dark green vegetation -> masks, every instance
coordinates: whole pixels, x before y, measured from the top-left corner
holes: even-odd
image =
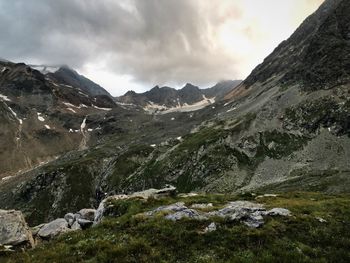
[[[183,220],[178,222],[166,221],[161,216],[151,219],[137,214],[165,204],[169,204],[179,201],[184,201],[188,206],[192,203],[203,203],[212,202],[215,207],[220,207],[228,201],[239,200],[251,200],[255,198],[249,194],[240,196],[220,195],[207,195],[188,198],[169,198],[161,200],[151,200],[147,202],[139,200],[120,201],[116,202],[110,212],[113,216],[106,218],[101,225],[86,231],[66,234],[49,243],[43,244],[33,250],[1,258],[1,262],[51,262],[199,262],[350,262],[350,195],[326,195],[314,193],[288,193],[277,197],[259,198],[254,201],[265,204],[267,208],[282,207],[290,209],[294,216],[289,217],[266,217],[264,226],[258,229],[251,229],[240,223],[229,223],[218,218],[213,220],[219,225],[217,231],[204,234],[203,230],[212,221],[203,221]],[[321,217],[327,222],[319,222]]]

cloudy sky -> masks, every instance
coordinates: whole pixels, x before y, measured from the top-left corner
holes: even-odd
[[[0,57],[17,62],[52,65],[67,64],[106,88],[114,95],[120,95],[131,89],[141,92],[149,89],[155,85],[167,85],[179,87],[188,82],[205,87],[223,79],[243,79],[283,40],[287,38],[307,16],[317,9],[324,0],[138,0],[0,0]]]

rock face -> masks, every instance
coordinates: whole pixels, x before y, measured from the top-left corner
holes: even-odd
[[[24,218],[23,214],[19,211],[12,210],[8,211],[4,210],[0,210],[0,245],[7,245],[17,247],[17,246],[32,247],[34,246],[34,241],[30,230]]]
[[[326,89],[350,81],[350,42],[349,44],[350,37],[349,32],[350,22],[349,18],[350,6],[348,0],[326,0],[321,6],[318,11],[306,19],[290,38],[279,45],[272,54],[267,57],[262,64],[255,68],[251,75],[244,82],[244,86],[250,86],[257,82],[262,83],[267,80],[274,74],[281,77],[279,82],[285,85],[292,85],[300,82],[306,90]]]
[[[50,239],[63,233],[70,231],[68,223],[65,218],[60,218],[46,224],[39,230],[38,235],[39,236],[44,239]]]

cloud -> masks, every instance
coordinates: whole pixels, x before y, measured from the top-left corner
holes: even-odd
[[[180,85],[186,82],[192,82],[199,85],[206,85],[222,79],[232,79],[244,77],[260,59],[267,55],[278,42],[285,36],[281,32],[291,33],[300,21],[320,4],[322,0],[284,0],[266,0],[263,5],[260,0],[223,0],[219,1],[205,0],[78,0],[15,0],[11,1],[0,0],[0,33],[2,37],[0,44],[0,56],[17,61],[51,64],[67,64],[93,77],[93,65],[98,65],[98,70],[108,72],[99,76],[115,75],[117,83],[111,87],[111,80],[101,79],[97,82],[108,83],[109,89],[120,89],[116,93],[126,89],[126,82],[147,86],[158,84]],[[282,26],[271,30],[271,25],[276,24],[275,18],[282,19]],[[289,16],[287,7],[292,6],[296,10],[301,11]],[[122,83],[123,87],[118,87],[118,79],[123,79]]]

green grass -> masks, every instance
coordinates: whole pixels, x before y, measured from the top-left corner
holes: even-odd
[[[254,198],[250,195],[233,196],[227,195],[206,195],[189,198],[168,198],[160,200],[150,200],[146,202],[139,199],[115,202],[108,218],[98,227],[83,231],[66,234],[51,242],[41,245],[35,249],[19,253],[9,257],[0,258],[0,262],[102,262],[255,262],[350,262],[350,195],[327,195],[316,193],[290,193],[282,194],[276,198],[266,198],[258,199],[260,203],[264,203],[267,208],[282,207],[290,209],[294,216],[289,217],[266,217],[264,227],[257,229],[251,229],[240,223],[228,223],[220,219],[213,219],[219,226],[217,231],[205,234],[201,232],[212,221],[202,221],[184,220],[177,222],[166,221],[161,216],[151,219],[135,215],[162,205],[182,201],[189,205],[193,203],[212,202],[217,209],[229,201],[246,199],[250,200]],[[320,223],[315,217],[323,217],[327,223]]]

